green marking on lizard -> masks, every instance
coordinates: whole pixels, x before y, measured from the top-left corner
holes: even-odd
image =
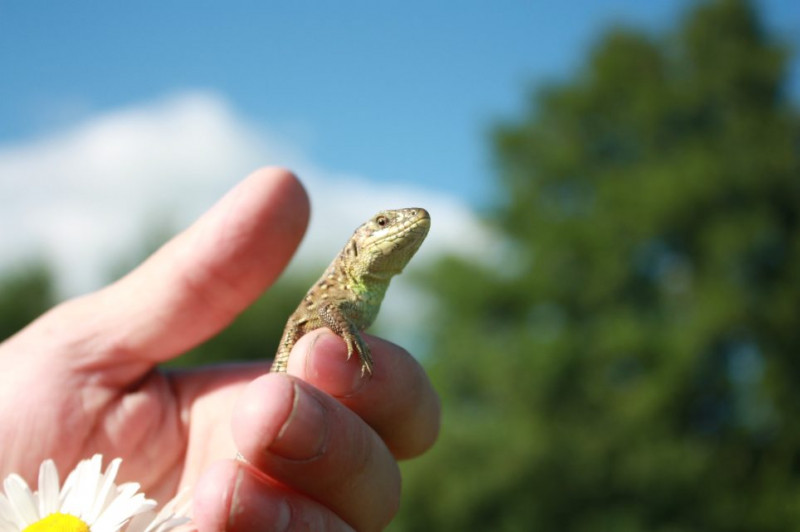
[[[362,362],[362,374],[372,373],[373,364],[369,348],[360,333],[374,322],[391,278],[402,271],[423,242],[430,228],[430,216],[426,210],[419,208],[407,208],[380,212],[358,228],[343,249],[326,270],[320,279],[312,286],[295,311],[288,320],[271,369],[274,372],[285,372],[292,347],[305,334],[317,328],[327,327],[346,341],[349,360],[355,352]]]

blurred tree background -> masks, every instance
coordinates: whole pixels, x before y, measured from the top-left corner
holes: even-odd
[[[430,454],[404,464],[405,497],[392,531],[540,530],[557,531],[800,531],[800,139],[800,116],[785,92],[789,51],[766,32],[753,5],[743,0],[697,2],[673,32],[656,36],[629,29],[611,30],[596,46],[583,69],[568,81],[538,90],[531,97],[527,115],[498,127],[493,137],[501,198],[486,220],[506,239],[493,268],[446,257],[418,280],[437,303],[425,361],[444,402],[444,423],[440,441]],[[180,365],[236,358],[263,359],[266,344],[276,343],[284,322],[314,276],[284,279],[222,335],[181,359]],[[0,285],[0,339],[54,303],[48,269],[38,265],[10,274]]]
[[[20,265],[12,270],[4,272],[0,280],[0,342],[22,328],[56,303],[56,296],[52,272],[43,263],[32,261]]]
[[[756,531],[800,530],[800,139],[798,116],[784,93],[788,52],[768,36],[753,6],[741,0],[698,3],[671,35],[657,37],[626,29],[611,30],[594,49],[584,69],[569,81],[534,93],[527,116],[498,128],[493,138],[504,200],[489,219],[508,240],[509,254],[488,270],[450,258],[430,273],[426,284],[440,303],[429,367],[444,400],[444,428],[436,449],[406,467],[406,499],[395,530],[596,531]]]

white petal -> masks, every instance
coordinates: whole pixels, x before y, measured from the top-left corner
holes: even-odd
[[[125,532],[168,532],[175,528],[191,521],[189,514],[192,504],[191,489],[185,488],[165,504],[157,514],[153,511],[144,512],[134,517],[125,529]]]
[[[150,526],[157,517],[157,513],[153,510],[140,513],[132,518],[125,530],[125,532],[144,532],[149,529]]]
[[[77,469],[71,472],[62,488],[60,496],[60,502],[61,512],[77,516],[80,512],[81,496],[78,489],[79,473]]]
[[[59,498],[59,503],[63,511],[65,501],[74,487],[76,478],[77,476],[75,470],[72,470],[68,475],[64,483],[61,488]]]
[[[59,510],[59,503],[60,489],[58,472],[54,462],[49,459],[42,463],[39,470],[38,491],[39,515],[43,517]]]
[[[16,527],[16,514],[13,507],[7,498],[2,494],[0,494],[0,521],[5,521],[12,524]]]
[[[40,518],[37,506],[34,500],[33,494],[28,487],[27,483],[19,476],[15,474],[11,474],[4,480],[4,487],[5,493],[14,511],[17,524],[24,527],[36,521]]]
[[[116,457],[109,465],[105,473],[100,479],[93,503],[88,513],[85,515],[87,523],[93,523],[113,500],[116,493],[116,487],[114,483],[117,474],[122,460]]]
[[[144,493],[139,493],[140,485],[134,482],[130,482],[117,486],[116,495],[112,503],[118,507],[127,501],[135,499],[145,501],[148,509],[156,505],[155,501],[144,499]]]
[[[90,523],[91,532],[115,532],[135,515],[153,509],[156,505],[155,501],[145,499],[144,494],[139,493],[131,497],[126,493],[116,498],[99,517],[94,523]]]
[[[47,515],[57,512],[67,513],[76,516],[87,524],[92,532],[169,532],[189,522],[187,514],[191,501],[186,489],[156,513],[156,502],[145,498],[138,483],[130,482],[117,486],[115,482],[122,459],[112,460],[102,474],[102,455],[98,454],[89,459],[81,461],[68,476],[61,487],[58,472],[53,460],[46,460],[40,465],[38,491],[32,492],[25,481],[18,475],[12,474],[4,480],[5,496],[0,491],[0,532],[18,532]]]
[[[65,484],[64,500],[62,506],[62,511],[83,519],[90,510],[94,502],[96,493],[98,488],[102,456],[97,454],[90,459],[81,461],[70,474]]]
[[[20,532],[21,529],[14,523],[1,518],[0,519],[0,532]]]
[[[117,529],[126,522],[133,516],[146,511],[152,510],[156,505],[155,501],[146,499],[143,493],[137,493],[139,489],[139,483],[125,483],[117,488],[117,495],[113,501],[107,506],[103,512],[94,523],[89,523],[94,532],[101,532],[104,528],[113,529]]]

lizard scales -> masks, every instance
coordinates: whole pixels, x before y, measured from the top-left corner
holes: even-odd
[[[376,317],[390,280],[402,271],[419,248],[430,229],[430,216],[426,210],[419,208],[406,208],[379,212],[359,227],[319,280],[311,287],[297,308],[288,320],[271,368],[272,372],[285,372],[292,347],[305,334],[318,328],[327,327],[344,340],[347,346],[347,359],[356,353],[362,362],[362,374],[372,373],[373,363],[369,348],[360,333],[372,324]]]

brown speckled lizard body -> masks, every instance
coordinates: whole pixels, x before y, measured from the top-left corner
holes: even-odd
[[[356,352],[362,363],[362,374],[372,373],[373,364],[369,348],[359,333],[373,323],[391,278],[401,272],[421,245],[430,227],[430,215],[422,208],[408,208],[380,212],[358,228],[346,245],[320,278],[311,288],[288,320],[271,369],[274,372],[285,372],[291,349],[301,336],[317,328],[327,327],[344,339],[347,345],[348,359]]]

